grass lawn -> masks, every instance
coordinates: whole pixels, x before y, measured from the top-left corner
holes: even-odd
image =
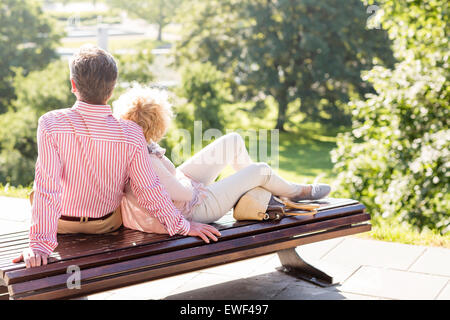
[[[335,140],[323,139],[320,137],[305,137],[298,135],[294,135],[286,133],[280,133],[279,162],[279,166],[278,173],[287,180],[299,183],[313,183],[316,179],[317,182],[330,183],[333,177],[332,169],[333,165],[331,161],[330,152],[336,145]]]
[[[18,187],[7,185],[9,184],[4,185],[0,183],[0,196],[14,197],[17,198],[28,198],[28,194],[30,193],[32,189],[31,187],[27,187],[19,186]]]

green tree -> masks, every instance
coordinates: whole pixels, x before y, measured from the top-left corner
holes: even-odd
[[[71,107],[75,101],[75,97],[71,92],[69,68],[67,62],[63,60],[58,60],[49,64],[45,69],[31,72],[25,76],[21,70],[18,71],[12,85],[13,90],[17,93],[17,97],[10,103],[9,111],[0,115],[0,183],[9,183],[13,185],[27,185],[34,180],[34,168],[37,155],[36,134],[38,120],[41,115],[51,110]],[[134,82],[146,85],[154,79],[150,67],[153,57],[151,53],[151,48],[144,47],[136,47],[136,52],[118,55],[115,56],[119,70],[119,77],[118,84],[114,92],[115,98]]]
[[[158,25],[158,33],[157,40],[162,41],[162,31],[165,26],[172,22],[178,8],[181,4],[183,0],[112,0],[108,0],[108,2],[111,6],[123,9],[133,16],[144,20],[150,23],[154,23]]]
[[[15,68],[20,67],[20,70],[24,76],[29,72],[34,70],[38,70],[44,67],[53,59],[57,57],[55,48],[61,36],[53,26],[53,22],[44,14],[38,1],[30,0],[2,0],[0,4],[0,113],[6,112],[10,101],[14,98],[13,78],[17,72]]]
[[[17,98],[12,102],[10,110],[0,116],[0,183],[8,182],[14,185],[27,185],[34,180],[34,167],[37,155],[36,132],[39,117],[50,110],[71,107],[75,101],[75,97],[71,92],[69,77],[69,68],[65,61],[59,60],[49,64],[47,68],[40,71],[33,71],[24,77],[20,71],[13,81],[13,88],[17,94]]]
[[[214,1],[199,2],[193,11],[183,14],[186,32],[178,46],[178,60],[180,64],[195,61],[209,61],[235,81],[234,94],[238,100],[263,100],[270,95],[278,102],[277,128],[283,131],[288,107],[291,103],[301,101],[300,110],[308,115],[309,119],[322,120],[327,116],[334,123],[345,123],[345,116],[339,105],[348,100],[350,95],[359,95],[372,90],[360,77],[360,72],[371,68],[375,60],[389,64],[393,62],[386,33],[382,30],[370,30],[365,26],[369,16],[361,0],[329,0],[325,1],[309,0],[296,1],[282,0],[277,1],[255,0],[216,0]]]
[[[152,46],[145,43],[131,49],[131,52],[120,54],[114,54],[114,57],[118,66],[119,74],[118,82],[111,100],[115,99],[134,83],[138,83],[142,85],[147,85],[155,79],[155,77],[152,71],[152,64],[154,61],[154,56],[152,53]]]
[[[398,62],[393,70],[378,66],[365,74],[365,78],[374,86],[376,93],[367,95],[365,99],[352,101],[354,119],[352,132],[344,134],[339,137],[337,149],[333,151],[333,159],[337,176],[337,185],[342,195],[356,198],[363,202],[372,214],[384,217],[390,216],[410,223],[420,229],[426,228],[436,230],[444,234],[450,231],[450,196],[448,190],[450,179],[450,120],[449,52],[447,32],[449,16],[447,1],[416,1],[400,2],[389,0],[383,0],[381,4],[380,14],[383,27],[387,29],[394,42],[394,51]]]
[[[206,64],[194,63],[185,67],[182,73],[182,83],[177,93],[180,98],[184,98],[193,109],[192,117],[185,116],[178,114],[178,121],[181,122],[183,128],[193,128],[193,120],[202,121],[203,128],[214,128],[220,130],[224,129],[223,112],[222,107],[231,102],[232,98],[231,91],[227,84],[226,80],[223,74],[215,68],[212,64],[207,62]],[[187,124],[183,119],[188,120]]]

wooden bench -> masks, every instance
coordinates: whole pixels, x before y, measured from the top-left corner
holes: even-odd
[[[343,199],[328,199],[314,216],[296,216],[286,217],[278,221],[244,221],[236,222],[230,213],[214,224],[222,232],[219,241],[206,244],[200,238],[151,234],[122,228],[113,233],[101,235],[58,235],[59,245],[51,256],[48,265],[29,269],[25,268],[24,264],[14,264],[10,261],[19,254],[28,244],[28,231],[0,235],[0,299],[62,299],[73,298],[201,269],[277,252],[283,267],[278,269],[323,286],[332,284],[334,279],[300,259],[295,248],[301,245],[338,237],[369,231],[371,227],[370,222],[370,215],[366,213],[364,205],[353,200]],[[73,279],[80,279],[79,288],[73,288]],[[82,271],[77,275],[71,272],[77,269]]]

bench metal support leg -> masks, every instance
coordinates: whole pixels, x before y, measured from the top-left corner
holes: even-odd
[[[307,281],[322,287],[333,286],[333,278],[327,274],[304,261],[296,252],[295,248],[291,248],[282,250],[277,252],[279,258],[282,265],[281,267],[277,268],[277,270],[293,276],[299,279]]]

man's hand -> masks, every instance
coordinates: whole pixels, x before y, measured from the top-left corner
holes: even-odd
[[[13,263],[18,263],[24,261],[26,265],[27,268],[35,267],[43,265],[46,265],[47,263],[48,254],[35,250],[33,251],[32,249],[28,248],[24,249],[21,255],[13,260]]]
[[[208,243],[210,242],[209,238],[213,240],[213,241],[217,241],[218,240],[216,236],[221,236],[220,232],[214,227],[210,225],[191,221],[190,224],[190,230],[188,234],[190,236],[197,236],[204,240],[207,244]]]

